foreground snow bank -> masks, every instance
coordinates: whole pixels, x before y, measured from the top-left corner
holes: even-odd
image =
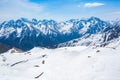
[[[120,57],[120,47],[116,47],[115,49],[110,47],[103,48],[87,47],[64,47],[66,48],[50,49],[35,48],[28,52],[18,53],[11,53],[11,51],[9,51],[5,53],[0,55],[0,80],[120,80],[120,61],[119,63]]]

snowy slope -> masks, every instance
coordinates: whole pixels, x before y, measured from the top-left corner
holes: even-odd
[[[119,39],[114,41],[113,42],[105,47],[95,47],[97,46],[87,47],[82,46],[76,47],[67,47],[54,49],[38,48],[37,47],[27,52],[24,52],[20,53],[13,50],[15,49],[10,50],[7,52],[3,54],[0,54],[0,80],[120,80],[120,41]]]

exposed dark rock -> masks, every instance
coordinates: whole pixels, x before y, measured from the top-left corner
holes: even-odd
[[[0,54],[5,52],[11,49],[12,47],[8,45],[2,44],[0,42]]]

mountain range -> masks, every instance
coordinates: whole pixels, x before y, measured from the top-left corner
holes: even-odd
[[[119,20],[111,22],[102,20],[99,18],[95,17],[91,17],[87,19],[71,19],[67,21],[62,22],[58,22],[54,20],[39,20],[35,19],[29,20],[25,18],[22,18],[17,20],[13,20],[5,21],[0,24],[0,42],[3,44],[9,45],[23,50],[26,51],[38,46],[42,47],[51,48],[61,47],[70,46],[74,46],[83,45],[87,46],[92,45],[99,45],[103,44],[105,45],[111,41],[115,39],[119,38],[120,34],[120,22]]]

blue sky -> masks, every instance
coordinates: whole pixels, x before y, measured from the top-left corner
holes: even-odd
[[[69,20],[69,19],[73,18],[75,19],[88,18],[92,16],[98,17],[104,20],[113,20],[119,18],[120,18],[120,0],[0,0],[0,21],[13,19],[17,19],[23,17],[30,19],[34,18],[41,19],[53,19],[59,21]]]

